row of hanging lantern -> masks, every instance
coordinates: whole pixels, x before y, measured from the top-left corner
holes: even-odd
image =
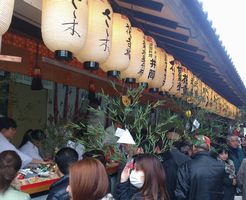
[[[12,18],[14,6],[15,0],[1,0],[0,3],[0,48],[1,46],[1,40],[2,36],[8,29],[10,25]],[[0,50],[1,52],[1,48]]]
[[[140,28],[132,27],[128,17],[118,13],[114,13],[108,0],[85,0],[81,1],[49,0],[43,0],[42,9],[42,26],[41,26],[43,41],[48,48],[55,53],[56,57],[61,59],[68,60],[72,59],[72,54],[88,69],[98,69],[99,67],[110,76],[119,77],[128,83],[134,83],[136,82],[145,87],[149,87],[151,92],[160,92],[160,94],[168,93],[200,107],[211,111],[225,117],[234,118],[239,112],[237,108],[224,99],[204,83],[196,76],[171,55],[166,52],[161,48],[157,47],[155,40],[150,36],[146,36]]]
[[[111,76],[117,76],[129,83],[133,83],[137,82],[141,85],[149,87],[150,91],[162,94],[168,93],[200,107],[225,117],[234,118],[240,113],[239,109],[219,95],[179,62],[170,54],[159,48],[153,38],[144,34],[142,30],[136,27],[131,27],[131,23],[127,17],[118,13],[113,13],[112,7],[107,0],[84,0],[80,1],[50,0],[42,0],[42,35],[45,45],[53,52],[57,58],[68,60],[72,59],[73,55],[89,69],[96,69],[99,67]],[[12,19],[14,4],[15,0],[0,0],[0,38],[8,29]]]

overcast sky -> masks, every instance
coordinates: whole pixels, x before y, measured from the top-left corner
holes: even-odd
[[[246,15],[246,0],[200,0],[203,4],[203,8],[208,14],[208,18],[213,22],[212,26],[216,28],[216,33],[218,33],[227,51],[231,57],[235,67],[246,87],[246,21],[245,23]]]

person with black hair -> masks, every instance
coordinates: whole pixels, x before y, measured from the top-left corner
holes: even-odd
[[[149,154],[140,154],[134,157],[133,165],[127,164],[121,174],[120,182],[117,186],[116,199],[121,200],[141,200],[145,199],[164,200],[170,200],[167,190],[166,183],[166,177],[165,172],[162,166],[160,160],[156,156]]]
[[[193,139],[193,145],[192,150],[193,152],[192,159],[188,161],[184,164],[178,169],[177,178],[177,182],[176,186],[175,195],[177,200],[222,200],[224,195],[223,188],[223,181],[225,173],[225,169],[223,163],[210,156],[210,152],[211,143],[210,139],[206,136],[202,135],[195,135]]]
[[[182,142],[174,142],[172,147],[166,151],[162,152],[160,151],[164,148],[164,144],[161,138],[160,138],[158,142],[156,143],[156,147],[155,151],[157,155],[157,156],[161,162],[166,174],[167,189],[169,196],[171,200],[176,200],[176,198],[174,192],[176,188],[177,176],[177,174],[178,168],[190,160],[189,156],[181,152],[179,148],[183,146],[184,145],[180,143]]]
[[[22,161],[22,168],[25,167],[31,163],[32,164],[46,164],[47,162],[42,161],[44,160],[33,159],[29,156],[25,154],[20,151],[12,144],[9,141],[16,133],[17,124],[16,123],[13,119],[7,117],[3,117],[1,118],[0,119],[0,153],[7,150],[12,150],[16,152],[20,157]]]
[[[90,150],[92,151],[88,151],[83,154],[83,158],[87,158],[90,157],[95,158],[101,162],[105,167],[106,165],[106,159],[103,151],[101,150]]]
[[[14,151],[4,151],[0,153],[0,200],[16,200],[14,199],[23,200],[30,200],[30,196],[28,194],[18,191],[14,189],[10,186],[12,181],[13,181],[17,174],[17,173],[21,166],[21,159],[19,155]]]
[[[28,130],[27,130],[24,136],[21,144],[19,150],[32,158],[32,159],[43,160],[39,153],[39,148],[41,147],[42,143],[42,142],[45,138],[45,135],[43,131],[39,129],[35,129],[35,130],[30,129]]]
[[[59,180],[53,184],[51,185],[47,199],[48,200],[70,200],[69,195],[66,190],[66,189],[69,184],[69,167],[74,163],[78,161],[78,153],[73,149],[69,147],[66,147],[61,149],[56,153],[55,158],[55,162],[57,165],[59,170],[64,176]]]
[[[228,158],[228,154],[229,148],[225,145],[227,144],[215,144],[213,145],[214,149],[211,155],[221,161],[225,166],[225,174],[223,183],[223,187],[224,193],[223,200],[234,200],[234,196],[236,193],[236,183],[237,185],[236,178],[235,167],[233,161]]]

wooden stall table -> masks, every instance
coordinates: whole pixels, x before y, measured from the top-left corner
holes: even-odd
[[[57,174],[53,173],[51,173],[49,177],[33,177],[26,179],[17,179],[17,178],[13,181],[12,186],[17,189],[23,192],[27,193],[31,195],[47,191],[49,190],[50,186],[60,178]],[[111,163],[106,166],[106,170],[109,175],[113,175],[113,174],[117,173],[118,165],[118,163]]]
[[[21,179],[21,180],[16,178],[12,184],[13,187],[17,189],[26,193],[30,194],[30,195],[43,192],[48,191],[51,185],[58,180],[59,180],[59,177],[54,173],[47,177],[33,177],[26,179]]]

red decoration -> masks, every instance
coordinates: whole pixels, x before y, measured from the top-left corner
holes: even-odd
[[[96,87],[93,81],[89,81],[89,92],[94,93],[96,92]]]

